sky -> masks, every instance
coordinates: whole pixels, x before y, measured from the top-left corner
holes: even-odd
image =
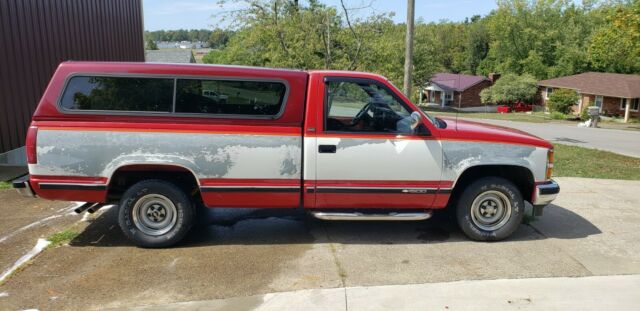
[[[143,5],[145,30],[151,31],[165,29],[211,29],[217,26],[224,27],[213,15],[234,7],[233,1],[229,0],[226,8],[222,8],[217,4],[217,0],[143,0]],[[421,19],[427,22],[436,22],[441,20],[462,21],[467,17],[475,15],[485,15],[496,8],[495,0],[415,0],[415,20]],[[372,10],[377,13],[388,12],[395,12],[394,21],[399,22],[406,22],[406,8],[407,1],[403,0],[348,0],[344,2],[348,8],[354,8],[371,5],[371,9],[362,10],[358,13],[366,16]],[[340,0],[321,0],[321,2],[330,6],[340,6]]]

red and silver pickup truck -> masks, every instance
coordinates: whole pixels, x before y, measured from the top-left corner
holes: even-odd
[[[526,201],[530,202],[536,215],[558,195],[560,186],[551,179],[553,164],[553,147],[549,142],[516,130],[460,120],[435,118],[421,111],[384,77],[368,73],[337,71],[306,71],[229,66],[133,63],[64,62],[55,72],[33,116],[26,140],[27,157],[30,174],[14,182],[14,186],[22,193],[47,199],[89,202],[95,208],[101,204],[118,204],[119,226],[132,241],[141,247],[165,247],[180,241],[196,221],[196,206],[235,208],[302,208],[318,218],[328,220],[421,220],[429,218],[435,209],[454,208],[459,227],[473,240],[501,240],[514,232],[523,219]]]

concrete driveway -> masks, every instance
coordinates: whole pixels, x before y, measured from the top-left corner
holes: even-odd
[[[322,289],[337,289],[346,294],[350,287],[431,283],[455,281],[640,274],[640,215],[637,211],[640,201],[637,192],[640,182],[573,178],[558,178],[562,191],[557,201],[547,209],[544,216],[528,225],[522,225],[511,239],[493,244],[468,241],[444,213],[424,222],[324,222],[311,219],[296,211],[230,210],[211,210],[208,221],[192,232],[185,242],[175,248],[155,250],[135,248],[127,241],[115,223],[115,208],[104,210],[97,218],[74,216],[56,217],[52,222],[80,223],[84,229],[68,246],[47,249],[22,270],[0,286],[0,310],[13,310],[35,308],[49,310],[79,310],[129,307],[235,297],[247,297],[276,292]],[[36,231],[24,230],[1,243],[2,253],[8,250],[14,255],[2,256],[1,270],[8,268],[24,249],[23,241],[30,241],[32,247],[39,236],[48,235],[42,223]],[[31,201],[23,200],[11,206],[1,205],[2,214],[21,213]],[[2,235],[11,234],[18,226],[3,230],[10,222],[2,222]],[[250,309],[256,305],[242,304],[237,308]],[[361,302],[366,291],[356,291]],[[13,195],[2,191],[4,201]],[[35,219],[25,219],[21,222],[28,224]]]
[[[521,130],[545,139],[553,143],[559,143],[584,147],[604,150],[635,157],[640,157],[640,131],[621,130],[597,128],[581,128],[574,126],[561,124],[520,122],[488,119],[465,119],[467,120],[509,127]]]

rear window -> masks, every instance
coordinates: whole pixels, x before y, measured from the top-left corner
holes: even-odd
[[[208,79],[178,79],[177,84],[175,112],[180,113],[215,114],[253,116],[275,116],[279,114],[282,108],[287,87],[281,82],[254,81],[218,80]]]
[[[149,112],[171,112],[173,101],[173,89],[174,79],[168,78],[111,77],[90,76],[75,76],[70,79],[64,92],[61,103],[62,108],[70,110],[126,111]]]

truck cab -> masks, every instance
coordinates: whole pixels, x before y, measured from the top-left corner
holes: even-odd
[[[515,130],[465,121],[432,117],[414,105],[384,77],[369,73],[338,71],[305,71],[233,66],[82,62],[64,62],[56,71],[33,117],[26,144],[30,174],[13,183],[24,194],[55,200],[83,201],[94,208],[103,204],[117,204],[121,229],[130,239],[141,247],[163,247],[173,245],[182,239],[197,218],[196,206],[236,208],[302,208],[318,218],[328,220],[425,220],[436,210],[454,208],[459,226],[470,238],[483,241],[505,239],[516,229],[523,217],[525,200],[532,204],[536,215],[558,195],[559,187],[551,178],[553,163],[553,146],[546,141]]]

